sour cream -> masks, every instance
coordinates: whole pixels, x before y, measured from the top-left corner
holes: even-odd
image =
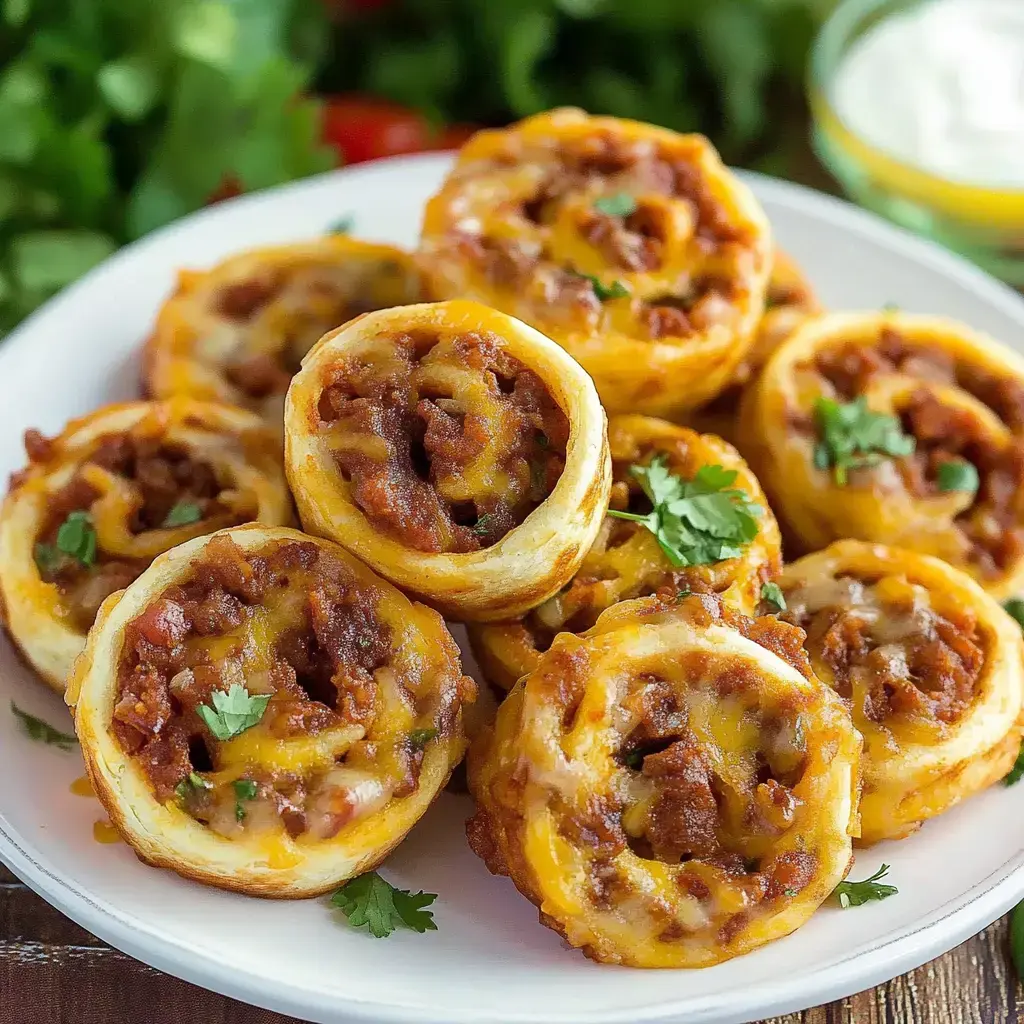
[[[851,46],[835,73],[829,94],[834,111],[852,132],[881,151],[948,181],[1007,190],[1024,189],[1024,0],[928,0],[905,11],[893,14],[872,27]]]

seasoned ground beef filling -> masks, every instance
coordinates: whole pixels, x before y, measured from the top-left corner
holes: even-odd
[[[223,489],[209,463],[193,457],[186,448],[153,436],[128,433],[104,437],[69,482],[48,499],[46,520],[34,542],[55,550],[59,530],[71,513],[87,511],[104,497],[100,479],[92,476],[97,469],[129,484],[137,505],[126,524],[131,536],[163,528],[169,512],[182,503],[201,521],[217,516],[222,526],[244,521],[248,517],[236,513],[225,518],[230,511],[217,500]],[[131,583],[148,566],[148,560],[121,557],[117,552],[109,552],[97,541],[95,560],[90,566],[62,554],[39,565],[43,580],[56,584],[73,622],[84,632],[91,626],[100,605],[107,596]],[[35,460],[45,458],[49,442],[35,431],[29,431],[25,441],[29,456]]]
[[[225,373],[229,381],[255,401],[285,393],[305,354],[325,332],[377,307],[352,296],[359,291],[353,280],[356,267],[302,266],[294,268],[268,266],[250,278],[224,286],[212,301],[216,312],[243,332],[244,341],[226,364]]]
[[[901,576],[884,576],[873,580],[846,575],[787,588],[784,618],[807,631],[807,649],[820,676],[853,706],[855,722],[859,719],[897,731],[911,727],[943,725],[957,722],[972,704],[986,657],[974,615],[957,609],[935,610],[927,590]]]
[[[982,576],[996,576],[1020,559],[1024,545],[1024,386],[1012,378],[998,378],[968,363],[958,362],[942,350],[914,344],[894,330],[883,329],[875,342],[845,344],[819,354],[814,364],[815,371],[830,382],[840,400],[849,401],[870,391],[881,378],[900,375],[921,383],[897,402],[903,430],[917,440],[914,454],[891,462],[901,483],[914,497],[931,498],[942,493],[938,480],[941,465],[952,462],[969,461],[978,471],[979,491],[953,519],[966,540],[968,559]],[[992,411],[1012,432],[1010,439],[996,439],[982,411],[943,402],[934,389],[946,385],[958,387]],[[807,430],[814,429],[809,418],[802,424]]]
[[[159,801],[176,800],[195,817],[228,837],[244,829],[269,830],[282,826],[293,836],[330,838],[351,822],[416,789],[424,751],[413,730],[394,739],[378,716],[383,708],[404,708],[413,724],[426,726],[430,738],[454,729],[454,707],[435,694],[418,698],[392,667],[391,631],[375,612],[381,595],[357,582],[345,563],[312,542],[274,541],[256,553],[245,553],[228,537],[215,537],[192,566],[189,581],[169,588],[126,628],[112,728],[121,746],[145,772]],[[220,741],[196,709],[214,707],[213,694],[238,684],[250,694],[271,696],[261,719],[237,736]],[[280,759],[252,754],[269,746],[280,752]],[[205,773],[198,787],[190,773]]]
[[[557,145],[529,146],[515,157],[516,164],[537,166],[535,191],[519,200],[508,221],[520,229],[517,236],[464,231],[455,241],[466,257],[481,265],[488,278],[498,286],[527,294],[543,279],[544,304],[553,316],[583,307],[596,315],[603,301],[587,278],[562,250],[562,234],[567,231],[591,248],[604,267],[624,273],[656,274],[664,270],[678,243],[679,224],[667,202],[684,203],[690,211],[689,240],[691,275],[683,274],[677,285],[662,295],[634,301],[639,330],[651,339],[692,336],[732,317],[732,306],[747,295],[734,272],[737,257],[751,245],[748,229],[736,225],[699,166],[696,145],[692,152],[623,138],[608,129],[596,129],[590,137],[558,141]],[[602,211],[599,198],[621,195],[636,197],[627,214]],[[499,155],[493,159],[495,174],[512,156]],[[521,145],[513,132],[508,145]],[[486,175],[486,168],[474,168],[474,174]]]
[[[593,800],[586,817],[562,808],[558,813],[568,840],[595,848],[608,867],[597,874],[591,897],[597,904],[624,898],[629,886],[610,862],[627,847],[641,858],[672,864],[693,864],[680,883],[695,899],[712,899],[709,883],[723,876],[742,888],[748,905],[795,895],[813,878],[818,859],[810,853],[776,853],[776,844],[793,822],[801,801],[795,791],[807,768],[807,742],[801,727],[801,709],[810,698],[797,691],[781,703],[767,704],[758,696],[756,669],[748,662],[686,652],[672,666],[673,675],[688,682],[682,685],[651,671],[620,682],[620,745],[614,756],[624,771],[609,795]],[[769,617],[752,620],[730,611],[713,598],[687,598],[696,625],[725,622],[795,666],[806,676],[809,671],[800,631]],[[568,702],[564,718],[571,731],[588,664],[567,657],[557,699]]]
[[[353,500],[375,526],[410,547],[427,552],[470,552],[493,545],[519,524],[550,495],[564,468],[569,422],[539,377],[504,350],[500,339],[489,333],[466,333],[445,340],[423,333],[379,339],[373,356],[351,356],[326,371],[315,425],[333,452],[339,470],[352,489]]]

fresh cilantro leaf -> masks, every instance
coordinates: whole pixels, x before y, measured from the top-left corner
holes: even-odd
[[[81,565],[89,567],[96,563],[97,539],[90,512],[81,510],[71,511],[57,531],[56,546],[59,551],[78,560]]]
[[[637,208],[637,203],[634,197],[624,191],[606,196],[602,196],[595,200],[594,207],[600,212],[610,216],[625,217],[635,212]]]
[[[886,457],[903,457],[914,453],[917,440],[912,436],[903,433],[899,419],[895,416],[871,411],[864,396],[860,396],[851,402],[845,403],[822,397],[816,401],[814,413],[820,439],[814,453],[814,465],[820,469],[833,468],[834,479],[837,486],[845,486],[848,479],[848,470],[876,465]]]
[[[767,582],[762,585],[760,593],[761,599],[773,610],[777,612],[785,611],[787,607],[785,597],[779,585],[774,582]]]
[[[355,229],[355,216],[351,212],[341,217],[328,228],[328,234],[348,235]]]
[[[587,280],[591,283],[595,295],[599,301],[627,297],[631,294],[628,288],[619,280],[615,280],[610,285],[606,285],[595,275],[579,273],[578,276]]]
[[[196,792],[200,790],[208,790],[213,788],[213,784],[194,771],[190,771],[187,777],[180,782],[175,788],[175,794],[181,802],[187,802],[192,796]]]
[[[796,897],[799,893],[799,890],[790,888],[784,890],[784,895],[790,898]]]
[[[648,465],[633,465],[630,470],[651,501],[654,510],[646,515],[610,510],[608,515],[640,523],[654,534],[667,558],[675,566],[711,564],[741,555],[742,547],[754,539],[758,531],[757,517],[764,511],[752,502],[745,491],[732,487],[738,473],[718,465],[703,466],[691,481],[684,480],[668,470],[666,456],[658,454]]]
[[[1014,764],[1009,772],[1003,779],[1004,785],[1011,786],[1018,782],[1024,775],[1024,744],[1022,744],[1017,756]]]
[[[979,474],[975,466],[967,460],[954,460],[939,464],[937,472],[937,482],[940,492],[960,491],[975,494],[979,488],[980,484]]]
[[[626,753],[623,757],[624,764],[631,769],[638,770],[642,767],[645,755],[641,749],[635,749]]]
[[[888,864],[883,864],[875,873],[865,880],[857,882],[844,881],[838,884],[832,894],[837,897],[841,907],[845,909],[852,906],[859,906],[866,902],[873,900],[882,900],[898,892],[896,887],[886,884],[881,884],[878,880],[886,876],[889,868]]]
[[[258,783],[252,780],[239,779],[234,781],[233,786],[236,796],[236,800],[235,813],[236,821],[240,822],[244,820],[246,816],[246,812],[242,801],[250,801],[256,798],[258,790]]]
[[[202,511],[199,505],[195,502],[179,501],[168,512],[162,524],[163,527],[172,527],[188,525],[198,522],[203,518]]]
[[[64,561],[64,555],[58,551],[55,545],[38,541],[34,547],[33,554],[35,563],[42,575],[52,575]]]
[[[11,700],[10,707],[12,712],[19,721],[24,732],[32,739],[38,742],[57,747],[66,752],[71,750],[77,743],[77,737],[72,734],[61,732],[42,720],[24,711]]]
[[[1024,631],[1024,598],[1016,597],[1006,601],[1003,606],[1006,611],[1017,623]]]
[[[420,933],[437,928],[431,912],[424,909],[437,899],[437,894],[423,892],[413,893],[395,888],[376,872],[372,871],[358,876],[345,884],[331,898],[332,904],[340,909],[353,927],[366,927],[373,936],[379,938],[388,936],[400,926],[408,927]]]
[[[200,717],[217,740],[226,741],[254,726],[261,720],[270,699],[270,694],[250,695],[244,686],[233,682],[227,692],[219,690],[213,692],[211,696],[213,708],[200,704],[196,709]]]
[[[422,728],[411,731],[409,735],[409,741],[414,750],[423,750],[428,743],[437,737],[438,733],[438,728]]]
[[[679,602],[692,595],[693,592],[688,588],[683,588],[678,591],[676,595],[676,601]]]
[[[471,528],[471,532],[479,537],[483,537],[487,535],[492,527],[493,517],[490,513],[484,513]]]

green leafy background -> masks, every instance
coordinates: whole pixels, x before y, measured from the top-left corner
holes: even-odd
[[[226,182],[243,191],[265,187],[331,167],[338,156],[320,142],[320,93],[366,92],[416,107],[437,127],[447,123],[499,124],[561,103],[710,134],[729,160],[783,171],[784,135],[799,100],[808,46],[830,0],[349,0],[0,0],[0,334],[123,243],[205,204]]]

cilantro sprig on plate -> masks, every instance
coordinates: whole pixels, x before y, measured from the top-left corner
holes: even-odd
[[[832,469],[835,483],[839,486],[847,485],[849,470],[877,465],[888,457],[903,457],[914,453],[917,439],[903,432],[899,419],[895,416],[869,410],[865,396],[860,396],[850,402],[842,403],[822,396],[815,404],[814,417],[820,439],[814,450],[814,465],[819,469]]]
[[[652,503],[653,510],[645,515],[610,509],[608,515],[642,524],[656,537],[663,552],[674,566],[710,564],[741,555],[743,547],[755,538],[758,532],[758,519],[763,510],[741,489],[733,487],[738,472],[716,465],[702,466],[692,480],[685,480],[669,470],[666,457],[659,454],[647,465],[633,465],[630,470]]]
[[[844,881],[837,885],[833,893],[842,908],[856,907],[873,900],[882,900],[899,892],[895,886],[884,884],[879,881],[887,875],[889,868],[888,864],[884,864],[872,875],[863,881]]]
[[[406,927],[421,933],[437,929],[432,912],[425,909],[437,899],[437,894],[422,892],[414,893],[394,887],[373,870],[356,877],[345,884],[332,896],[331,903],[340,909],[353,927],[366,927],[375,938],[387,937],[399,927]]]
[[[18,720],[24,733],[30,738],[44,744],[54,746],[63,751],[70,752],[78,742],[77,738],[74,734],[62,732],[53,727],[41,719],[22,710],[11,700],[10,705],[11,712]]]
[[[227,692],[218,690],[211,694],[212,708],[206,705],[199,705],[196,709],[199,716],[216,739],[223,741],[229,740],[259,723],[265,711],[271,695],[267,694],[251,695],[245,687],[237,683],[233,683]]]

